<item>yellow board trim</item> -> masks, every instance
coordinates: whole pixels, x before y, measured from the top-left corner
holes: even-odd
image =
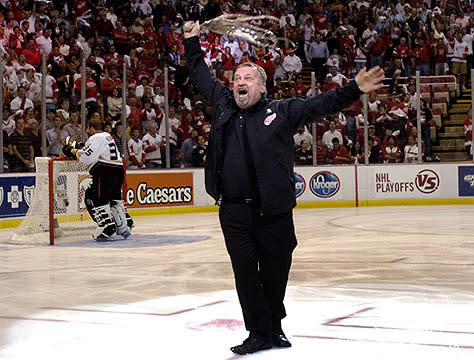
[[[297,204],[296,209],[318,208],[326,208],[347,207],[355,207],[356,205],[355,200],[353,201],[329,201],[307,202],[302,202]]]
[[[378,206],[406,206],[433,205],[474,205],[474,198],[470,197],[465,198],[441,199],[408,199],[386,200],[367,200],[359,201],[359,207]]]
[[[0,229],[14,228],[19,226],[21,224],[22,220],[23,219],[15,219],[13,220],[4,220],[0,221]]]
[[[359,201],[359,207],[382,206],[409,206],[432,205],[474,205],[474,197],[467,197],[465,198],[441,199],[409,199],[387,200],[363,200]],[[133,216],[173,215],[178,214],[205,213],[218,211],[218,206],[198,206],[194,207],[179,207],[165,208],[143,209],[129,209],[129,213]],[[352,207],[356,206],[355,201],[320,201],[316,202],[303,202],[297,204],[296,209],[323,208]],[[4,220],[0,221],[0,229],[4,229],[17,227],[21,223],[22,219],[14,219],[10,220]],[[80,215],[70,215],[66,216],[61,216],[60,221],[75,221],[79,220]]]

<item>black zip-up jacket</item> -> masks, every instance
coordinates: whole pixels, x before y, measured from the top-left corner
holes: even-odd
[[[282,100],[270,100],[264,97],[248,110],[247,132],[253,160],[255,167],[260,197],[260,215],[269,216],[281,214],[291,210],[296,204],[293,164],[294,160],[294,147],[293,130],[299,125],[327,115],[334,114],[356,101],[362,94],[355,81],[351,81],[346,87],[340,88],[306,99],[293,98]],[[194,85],[211,103],[213,110],[213,118],[211,122],[211,130],[205,168],[205,177],[206,191],[217,201],[222,194],[221,177],[224,154],[224,127],[235,113],[239,110],[234,100],[232,90],[226,87],[217,79],[211,73],[204,61],[198,37],[192,37],[184,40],[187,64],[191,79]]]

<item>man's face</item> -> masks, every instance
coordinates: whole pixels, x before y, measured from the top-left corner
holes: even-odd
[[[157,128],[156,124],[152,123],[151,125],[150,123],[149,129],[150,133],[154,135],[155,133],[156,135]]]
[[[234,77],[234,88],[233,86],[234,98],[238,107],[242,109],[246,109],[252,106],[259,101],[266,89],[259,72],[257,69],[249,66],[243,66],[236,70]]]
[[[19,131],[23,131],[24,127],[25,127],[25,123],[23,119],[21,118],[20,118],[16,120],[16,129]]]

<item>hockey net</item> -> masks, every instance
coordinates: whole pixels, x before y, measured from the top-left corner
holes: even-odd
[[[87,166],[81,162],[64,158],[50,158],[40,157],[35,159],[36,169],[36,179],[34,191],[29,209],[21,224],[14,231],[11,238],[11,243],[24,244],[51,244],[71,241],[79,237],[92,236],[95,225],[87,211],[84,200],[84,194],[91,181],[91,177],[87,170]]]

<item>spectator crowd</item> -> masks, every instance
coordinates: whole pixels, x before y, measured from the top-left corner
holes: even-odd
[[[382,100],[375,93],[369,95],[369,115],[367,125],[362,114],[362,101],[358,101],[340,113],[317,121],[315,140],[308,125],[303,123],[295,134],[295,164],[313,164],[313,150],[316,146],[317,164],[364,163],[364,128],[368,126],[370,163],[416,162],[420,150],[426,161],[433,160],[430,134],[433,118],[429,103],[421,101],[421,134],[417,134],[416,90],[413,76],[417,70],[423,76],[450,74],[456,75],[461,88],[465,87],[473,61],[472,43],[474,31],[474,15],[468,2],[457,0],[398,0],[389,2],[362,0],[307,1],[263,0],[143,0],[121,1],[116,0],[38,1],[0,0],[0,51],[5,63],[3,78],[3,136],[4,170],[12,172],[34,171],[34,158],[42,154],[41,130],[42,56],[46,55],[46,153],[50,156],[60,156],[62,142],[67,136],[84,141],[88,136],[81,131],[81,101],[85,103],[86,119],[99,118],[105,128],[115,139],[121,151],[128,150],[129,169],[204,166],[212,112],[209,103],[196,92],[187,72],[181,25],[187,21],[212,19],[223,13],[240,13],[250,15],[272,15],[280,21],[257,19],[252,24],[272,31],[283,40],[266,46],[253,45],[244,39],[203,31],[200,40],[206,63],[221,82],[232,87],[232,72],[239,63],[251,61],[263,67],[267,75],[267,96],[276,99],[314,96],[305,79],[304,64],[316,74],[316,94],[343,86],[363,67],[381,66],[386,70],[388,95]],[[82,58],[86,59],[85,80],[85,98],[81,100]],[[165,142],[165,104],[168,108],[169,142]],[[125,109],[123,107],[122,88],[123,70],[127,79]],[[170,153],[170,164],[165,164],[166,146]],[[169,68],[169,79],[165,85],[164,68]],[[417,147],[417,136],[422,138],[422,150]],[[165,86],[168,93],[168,104],[165,103]],[[125,112],[126,124],[122,124],[122,112]],[[127,137],[127,143],[123,144],[123,131]]]

